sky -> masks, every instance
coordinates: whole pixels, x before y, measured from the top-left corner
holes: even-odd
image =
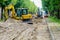
[[[37,7],[42,8],[42,4],[41,0],[32,0],[30,1],[34,2]]]

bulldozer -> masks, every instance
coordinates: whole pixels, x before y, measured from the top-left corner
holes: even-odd
[[[5,20],[6,20],[11,17],[12,18],[20,20],[21,18],[23,20],[28,19],[32,19],[32,14],[28,13],[28,9],[26,8],[16,8],[15,10],[14,5],[9,4],[11,5],[6,6],[4,10],[4,14]]]

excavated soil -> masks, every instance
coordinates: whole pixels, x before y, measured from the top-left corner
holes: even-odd
[[[28,24],[28,22],[24,22],[20,20],[17,20],[9,18],[6,22],[4,22],[0,23],[0,40],[51,40],[50,35],[48,30],[47,25],[45,21],[45,19],[39,19],[41,18],[37,19],[33,19],[32,22],[34,24]]]

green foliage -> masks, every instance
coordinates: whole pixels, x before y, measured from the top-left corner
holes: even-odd
[[[60,9],[59,6],[60,8],[60,0],[42,0],[43,8],[45,9],[47,6],[47,9],[53,11],[51,10]]]
[[[28,8],[29,10],[29,12],[36,12],[37,10],[37,8],[34,3],[29,0],[0,0],[0,2],[2,6],[3,7],[8,6],[6,5],[12,4],[16,7],[14,8]]]
[[[60,19],[55,18],[57,17],[51,17],[51,15],[48,19],[49,21],[57,23],[60,23]]]
[[[43,8],[44,10],[48,10],[53,16],[56,16],[57,15],[57,18],[59,18],[60,19],[60,0],[42,0]],[[57,14],[55,12],[57,12]],[[56,14],[56,15],[55,15]]]
[[[11,0],[11,3],[15,5],[17,2],[17,0]]]
[[[11,0],[1,0],[0,3],[3,8],[11,3]]]
[[[36,12],[37,10],[37,8],[34,3],[29,0],[18,0],[15,6],[15,8],[19,8],[17,7],[22,8],[28,8],[30,12]]]

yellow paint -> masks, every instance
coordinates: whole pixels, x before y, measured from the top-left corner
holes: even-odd
[[[6,12],[4,14],[6,19],[10,18],[9,17],[7,9],[8,11],[8,9],[12,9],[11,14],[11,18],[20,19],[18,20],[23,19],[32,19],[32,15],[28,13],[28,14],[20,16],[22,17],[17,17],[17,14],[15,12],[14,6],[10,4],[9,6],[8,4],[7,8],[6,6],[4,11]]]
[[[25,19],[32,19],[32,15],[30,14],[26,14],[28,15],[22,15],[22,18]]]

